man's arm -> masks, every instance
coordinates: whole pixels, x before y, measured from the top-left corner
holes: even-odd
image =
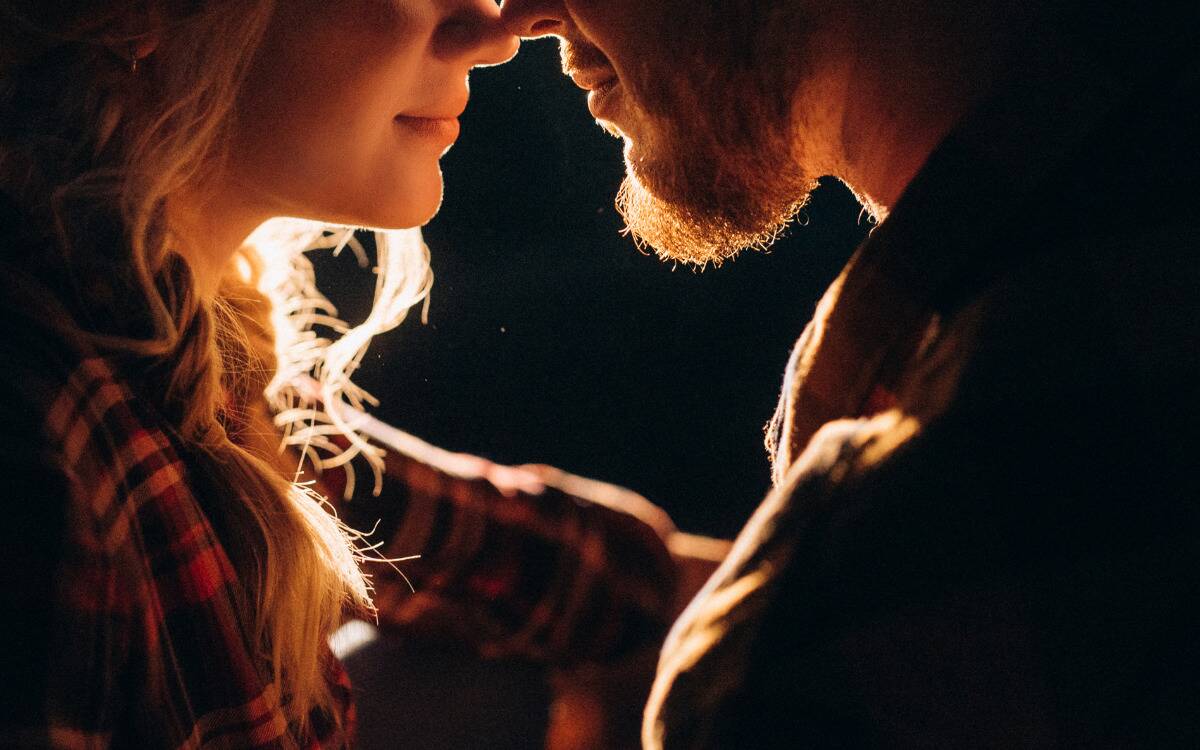
[[[647,716],[645,740],[647,748],[814,747],[907,746],[1020,746],[1046,738],[1045,688],[1035,666],[1037,658],[1029,600],[998,542],[1004,531],[974,500],[987,489],[962,453],[973,450],[953,426],[917,434],[894,414],[871,420],[847,420],[820,431],[786,481],[764,503],[726,562],[668,639]]]

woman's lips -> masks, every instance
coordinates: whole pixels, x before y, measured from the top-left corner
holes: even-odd
[[[423,116],[397,115],[393,120],[407,132],[429,141],[439,144],[444,148],[448,147],[454,143],[460,134],[460,123],[457,117]]]

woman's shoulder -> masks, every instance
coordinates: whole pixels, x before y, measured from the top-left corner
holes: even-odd
[[[0,531],[0,539],[23,559],[19,582],[0,589],[0,604],[12,604],[19,616],[4,625],[24,636],[32,675],[49,675],[46,689],[29,698],[27,722],[47,721],[90,733],[152,738],[135,746],[178,746],[200,731],[237,732],[266,725],[285,733],[286,719],[257,653],[250,647],[241,607],[244,595],[239,578],[205,511],[193,466],[117,361],[76,347],[37,326],[14,326],[11,319],[0,324],[0,355],[7,366],[0,367],[0,408],[19,411],[19,418],[3,420],[0,473],[5,479],[10,520]],[[147,710],[124,713],[117,725],[104,723],[117,714],[109,708],[133,701]],[[53,713],[42,716],[48,705],[38,701],[50,695]],[[0,720],[0,745],[6,728]]]
[[[14,305],[14,296],[6,293],[0,303],[0,426],[0,447],[11,448],[18,446],[49,448],[52,440],[47,430],[50,413],[63,410],[59,403],[73,391],[84,385],[79,374],[89,357],[41,315]],[[78,398],[69,401],[76,410],[85,406]],[[9,286],[0,280],[0,288]]]
[[[171,496],[172,488],[187,489],[186,472],[172,441],[112,358],[102,356],[44,322],[8,311],[0,322],[0,449],[10,472],[41,475],[50,494],[41,501],[61,508],[72,524],[81,523],[94,529],[98,539],[116,540],[111,531],[129,521],[129,515],[148,504],[142,495]]]
[[[0,405],[3,409],[4,436],[9,437],[13,417],[18,417],[24,431],[35,425],[41,428],[36,434],[25,434],[25,438],[41,438],[43,442],[51,437],[45,430],[53,412],[61,414],[67,402],[74,411],[88,406],[81,398],[71,398],[71,394],[104,382],[116,385],[116,374],[103,360],[69,333],[56,317],[56,311],[50,307],[31,303],[27,287],[18,280],[14,286],[11,274],[0,280]]]

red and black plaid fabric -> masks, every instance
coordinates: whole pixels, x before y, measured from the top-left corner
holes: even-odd
[[[380,498],[359,498],[339,506],[339,515],[361,528],[380,523],[373,538],[386,541],[378,554],[386,557],[421,556],[396,567],[378,563],[371,566],[380,624],[454,635],[475,645],[484,656],[518,655],[566,667],[583,662],[607,662],[662,640],[671,621],[677,575],[662,538],[670,531],[667,517],[634,493],[544,467],[521,469],[537,477],[537,489],[501,491],[485,477],[464,478],[395,453],[388,455],[386,489]]]
[[[346,747],[353,722],[348,684],[338,662],[327,653],[329,679],[340,702],[341,717],[316,716],[305,735],[285,721],[284,697],[271,685],[269,664],[253,646],[237,604],[245,594],[208,509],[228,498],[206,496],[183,448],[172,441],[157,414],[122,380],[110,360],[74,353],[57,338],[24,322],[0,326],[0,414],[0,473],[7,489],[0,544],[5,553],[1,591],[5,699],[0,702],[0,747]],[[393,568],[382,564],[373,573],[382,622],[412,627],[447,628],[489,653],[520,653],[561,663],[611,658],[660,638],[669,620],[674,581],[665,547],[653,527],[605,498],[612,490],[570,492],[555,488],[507,496],[487,481],[451,477],[413,461],[392,458],[386,496],[339,506],[363,526],[378,524],[384,555],[422,557],[401,567],[417,588],[416,595]]]
[[[39,554],[23,593],[21,607],[5,612],[21,642],[8,642],[28,682],[13,691],[0,724],[0,746],[192,748],[207,747],[340,747],[349,743],[333,717],[315,716],[309,733],[302,735],[284,719],[284,701],[269,677],[269,665],[253,646],[237,602],[246,594],[203,506],[221,499],[197,497],[186,463],[158,422],[102,358],[82,359],[68,372],[26,360],[17,363],[26,380],[16,392],[11,386],[6,396],[33,396],[42,412],[39,426],[26,401],[22,435],[6,430],[5,480],[20,491],[9,496],[8,506],[35,503],[36,527],[23,529],[40,535],[17,544],[53,546],[55,554]],[[336,661],[328,654],[329,676],[345,720],[350,719],[348,683]],[[14,556],[5,568],[24,562]]]

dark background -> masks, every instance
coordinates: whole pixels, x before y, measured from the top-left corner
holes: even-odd
[[[835,182],[821,187],[797,224],[769,253],[747,253],[717,269],[697,272],[641,254],[625,236],[612,202],[622,176],[621,143],[600,131],[586,110],[585,97],[559,70],[557,44],[548,40],[525,43],[518,58],[504,67],[476,71],[460,140],[443,161],[446,188],[443,209],[425,231],[435,275],[428,326],[414,313],[399,329],[377,338],[356,381],[381,399],[378,416],[437,445],[507,463],[539,462],[630,487],[666,508],[684,530],[727,536],[735,534],[770,485],[762,428],[773,412],[789,350],[811,315],[816,301],[868,229],[849,193]],[[363,317],[369,304],[374,280],[346,254],[316,259],[322,287],[350,321]]]

